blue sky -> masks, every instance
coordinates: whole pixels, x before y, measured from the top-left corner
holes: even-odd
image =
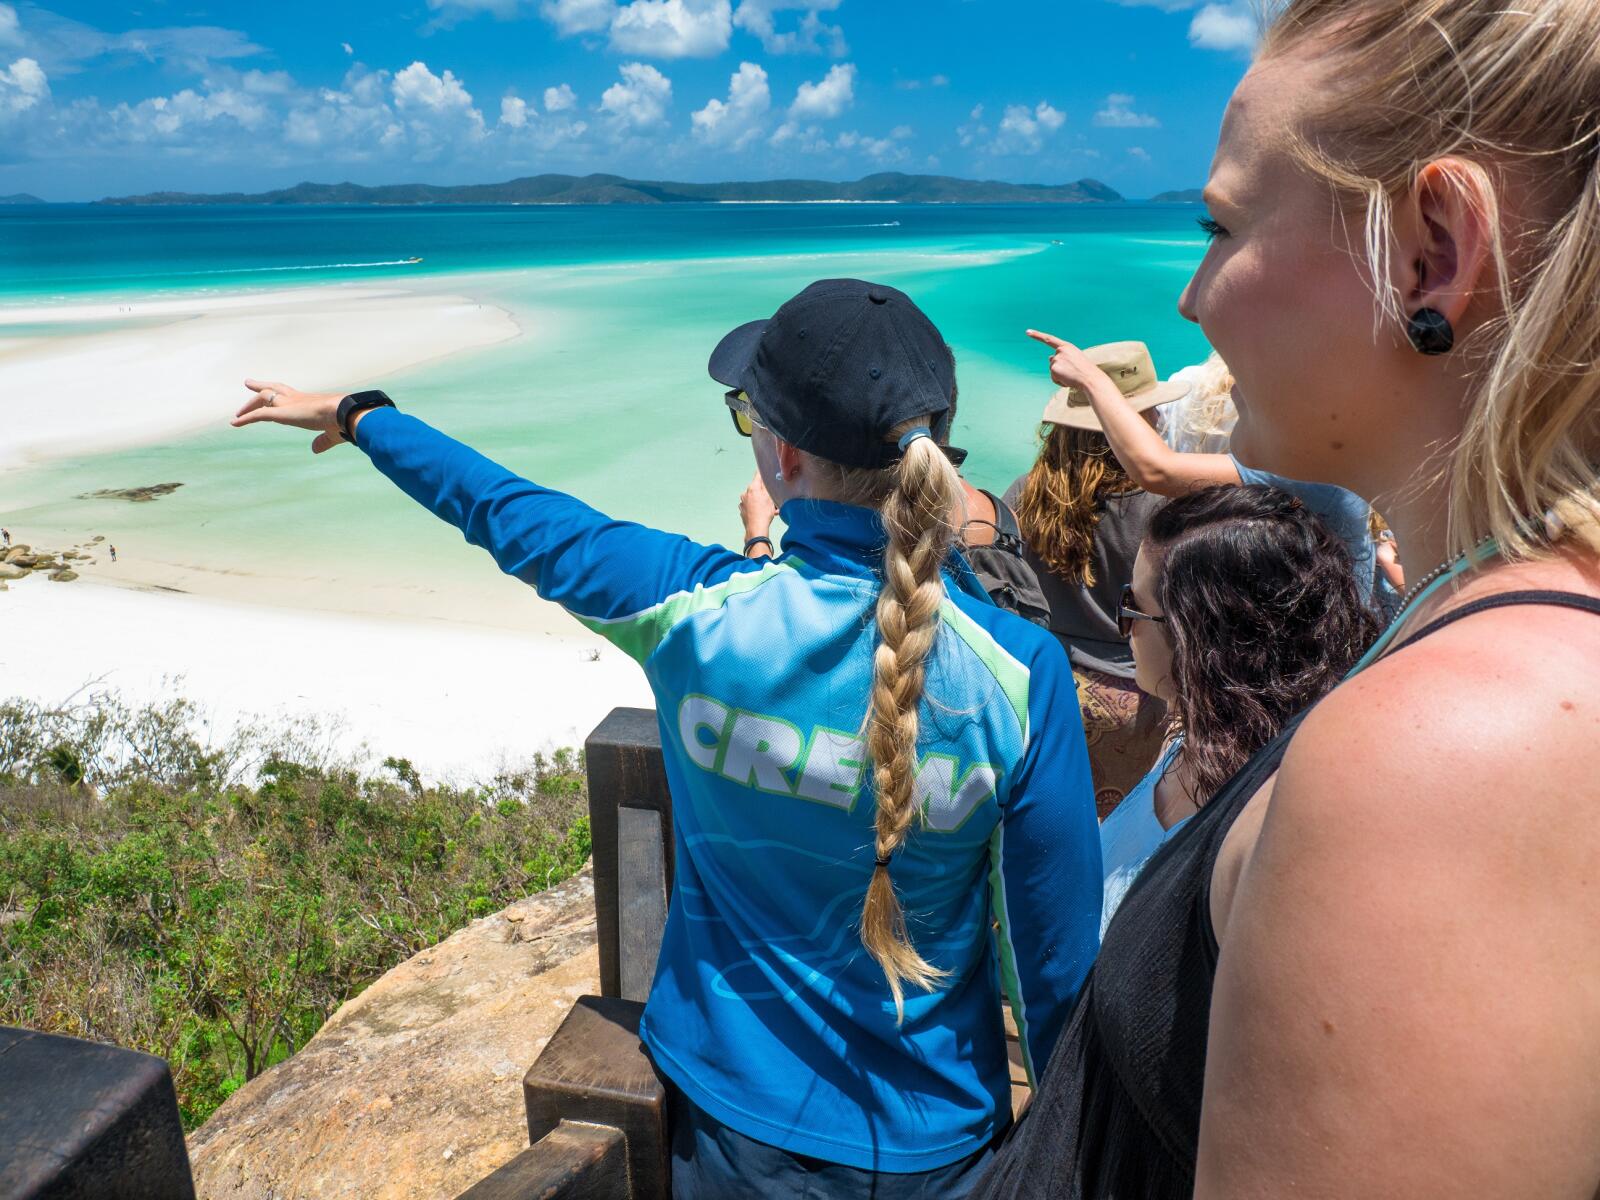
[[[0,192],[26,191],[63,202],[153,190],[261,191],[302,181],[479,183],[546,171],[705,181],[786,177],[846,179],[885,169],[1045,183],[1098,177],[1132,198],[1202,184],[1227,95],[1245,68],[1253,31],[1244,0],[359,0],[276,0],[272,3],[84,2],[45,5],[0,2]]]

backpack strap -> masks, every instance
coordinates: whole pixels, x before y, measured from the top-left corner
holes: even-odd
[[[1016,515],[1005,502],[988,490],[976,489],[991,502],[995,511],[995,519],[992,525],[996,532],[994,546],[1009,553],[1020,557],[1024,543]]]

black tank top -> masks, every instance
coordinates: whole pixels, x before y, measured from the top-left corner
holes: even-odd
[[[1303,713],[1223,787],[1146,865],[1113,918],[1097,959],[1028,1110],[1007,1137],[991,1168],[970,1195],[975,1199],[1042,1200],[1189,1200],[1194,1188],[1210,1003],[1219,949],[1210,918],[1210,881],[1226,834],[1246,804],[1279,767]],[[1449,624],[1488,609],[1517,605],[1560,606],[1600,614],[1600,599],[1565,592],[1523,591],[1488,597],[1444,615],[1389,653],[1396,653]]]

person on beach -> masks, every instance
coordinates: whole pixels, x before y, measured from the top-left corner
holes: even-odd
[[[313,394],[256,380],[235,425],[273,422],[316,431],[316,452],[350,439],[401,489],[642,664],[655,692],[674,815],[676,870],[672,902],[641,1035],[657,1067],[674,1086],[672,1192],[679,1200],[732,1195],[887,1198],[964,1193],[1010,1120],[1009,1071],[1000,988],[1012,1000],[1026,1069],[1042,1068],[1097,949],[1101,861],[1087,756],[1067,661],[1049,633],[991,605],[952,550],[960,482],[938,443],[954,386],[948,350],[937,330],[903,292],[858,280],[825,280],[809,286],[767,321],[735,331],[717,350],[742,364],[728,408],[787,524],[782,556],[765,561],[604,516],[575,498],[530,483],[396,409],[383,393]]]
[[[10,547],[12,540],[9,529],[0,528],[0,541],[6,549]]]
[[[117,550],[114,544],[108,544],[109,559],[113,564],[117,562],[118,554]]]
[[[1101,935],[1149,857],[1295,716],[1336,685],[1379,633],[1376,620],[1359,595],[1345,547],[1301,501],[1275,488],[1247,485],[1207,488],[1165,503],[1153,514],[1119,607],[1120,631],[1130,639],[1139,689],[1165,702],[1174,732],[1155,765],[1100,826],[1105,884]]]
[[[1413,565],[1402,610],[1350,677],[1261,751],[1153,858],[1123,902],[1040,1088],[977,1196],[1552,1200],[1600,1192],[1600,921],[1594,884],[1600,832],[1592,811],[1600,769],[1600,283],[1600,7],[1586,0],[1288,0],[1229,106],[1206,195],[1211,246],[1179,303],[1235,372],[1239,455],[1285,477],[1330,481],[1375,501]]]
[[[1118,606],[1151,515],[1163,502],[1161,497],[1143,490],[1128,475],[1114,455],[1085,393],[1063,388],[1046,405],[1039,433],[1040,449],[1032,468],[1010,486],[1002,501],[1017,512],[1023,540],[1023,556],[1041,582],[1049,612],[1049,624],[1071,659],[1089,748],[1099,814],[1107,815],[1148,771],[1160,752],[1165,724],[1164,705],[1152,694],[1138,689],[1127,634],[1119,629]],[[1109,367],[1141,423],[1154,419],[1160,408],[1184,397],[1188,385],[1160,381],[1147,348],[1137,341],[1093,347],[1088,354]]]
[[[1136,485],[1155,496],[1176,497],[1198,488],[1216,485],[1257,484],[1278,487],[1302,498],[1347,544],[1355,573],[1366,597],[1372,600],[1378,571],[1377,548],[1369,530],[1370,503],[1347,489],[1329,484],[1295,480],[1244,465],[1234,454],[1178,451],[1126,399],[1115,381],[1091,354],[1051,334],[1029,329],[1026,335],[1052,348],[1051,377],[1059,386],[1086,396],[1119,462]],[[1377,597],[1380,604],[1390,598],[1387,592]]]

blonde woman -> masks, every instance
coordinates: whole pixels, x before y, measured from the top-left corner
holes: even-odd
[[[677,839],[674,895],[641,1035],[658,1068],[674,1085],[673,1194],[681,1200],[739,1195],[884,1198],[964,1194],[1011,1115],[1000,981],[1013,1002],[1027,1067],[1042,1066],[1095,952],[1102,872],[1090,781],[1069,667],[1047,632],[990,605],[951,548],[961,485],[939,445],[954,388],[952,357],[936,329],[902,292],[855,280],[815,283],[767,319],[735,329],[715,351],[711,375],[739,382],[725,400],[787,525],[780,556],[766,561],[605,517],[576,499],[527,482],[390,406],[381,393],[309,395],[262,383],[235,423],[274,421],[317,430],[317,450],[349,437],[403,490],[642,663],[656,694]]]
[[[1108,815],[1150,768],[1160,753],[1165,725],[1163,703],[1138,689],[1128,637],[1119,629],[1118,605],[1152,514],[1164,500],[1140,487],[1120,465],[1089,402],[1072,403],[1070,395],[1058,394],[1047,406],[1039,432],[1040,450],[1030,470],[1014,482],[1002,500],[1015,511],[1024,543],[1023,558],[1036,574],[1049,609],[1049,627],[1068,652],[1077,685],[1100,815]],[[1141,421],[1147,421],[1185,394],[1185,385],[1157,384],[1154,371],[1147,352],[1141,343],[1115,343],[1089,351],[1104,362],[1129,357]]]
[[[1416,569],[1400,616],[1353,675],[1253,760],[1152,859],[1109,926],[1103,950],[1032,1106],[982,1196],[1552,1200],[1600,1193],[1600,820],[1600,498],[1600,4],[1581,0],[1290,0],[1229,107],[1206,196],[1212,245],[1180,303],[1235,371],[1239,453],[1279,474],[1336,483],[1375,500]]]

